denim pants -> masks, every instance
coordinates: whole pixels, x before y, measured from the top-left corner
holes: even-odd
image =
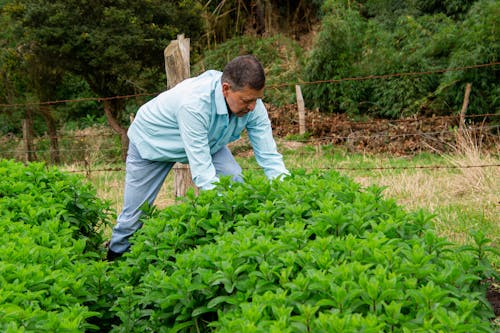
[[[174,162],[165,162],[153,161],[142,159],[135,146],[130,142],[126,162],[126,172],[123,207],[116,224],[113,229],[109,247],[113,252],[122,253],[127,251],[130,246],[128,240],[131,235],[142,226],[139,220],[142,213],[141,208],[146,201],[152,206],[166,177],[174,165]],[[232,176],[233,181],[242,182],[243,180],[241,175],[242,170],[227,147],[225,147],[212,155],[212,162],[216,170],[217,176]]]

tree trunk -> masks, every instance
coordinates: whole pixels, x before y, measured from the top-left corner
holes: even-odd
[[[119,108],[123,107],[120,103],[115,100],[104,100],[104,109],[105,113],[108,123],[115,132],[119,134],[121,138],[122,152],[122,158],[125,162],[126,158],[128,149],[129,141],[127,134],[127,129],[121,127],[118,121],[115,116],[115,114],[118,114]]]
[[[264,35],[266,27],[265,16],[265,7],[262,2],[262,0],[258,0],[254,2],[253,12],[254,20],[254,27],[256,34],[260,36]]]

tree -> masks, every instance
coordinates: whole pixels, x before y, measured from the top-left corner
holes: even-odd
[[[163,50],[178,33],[185,33],[195,42],[200,38],[202,27],[201,8],[195,0],[181,0],[164,2],[160,0],[141,1],[123,0],[116,1],[68,0],[13,0],[11,4],[6,5],[4,10],[17,20],[21,28],[16,35],[21,43],[30,44],[31,53],[43,66],[73,73],[83,78],[98,97],[104,98],[104,109],[109,124],[122,137],[122,146],[125,152],[128,145],[123,113],[126,100],[112,97],[133,94],[141,90],[148,90],[153,86],[158,88],[158,82],[167,82],[164,78]]]
[[[20,53],[16,47],[15,38],[13,37],[16,26],[16,22],[12,21],[9,16],[5,15],[0,11],[0,24],[2,28],[0,31],[0,103],[7,104],[13,104],[22,103],[27,96],[28,86],[25,63]],[[12,119],[17,115],[14,108],[2,108],[0,111],[0,123],[2,124],[0,128],[0,133],[11,133],[15,132],[15,123],[20,124],[20,119]],[[3,1],[0,1],[0,9],[4,5]]]

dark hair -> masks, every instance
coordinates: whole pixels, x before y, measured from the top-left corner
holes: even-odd
[[[230,61],[224,68],[221,80],[230,84],[232,89],[237,91],[243,89],[247,86],[255,90],[261,90],[265,85],[265,74],[262,66],[255,56],[251,55],[242,55],[244,56],[239,56]]]

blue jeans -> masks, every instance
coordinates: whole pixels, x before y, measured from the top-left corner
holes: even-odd
[[[137,230],[142,226],[139,220],[142,213],[141,208],[146,201],[152,206],[159,192],[166,177],[172,168],[174,164],[173,162],[165,162],[153,161],[142,159],[135,146],[130,142],[126,162],[126,173],[124,195],[124,201],[122,211],[118,217],[117,222],[113,229],[109,247],[113,252],[122,253],[127,251],[130,246],[128,239]],[[232,176],[233,181],[244,182],[241,175],[242,170],[227,147],[225,147],[212,155],[212,162],[216,170],[217,176]]]

